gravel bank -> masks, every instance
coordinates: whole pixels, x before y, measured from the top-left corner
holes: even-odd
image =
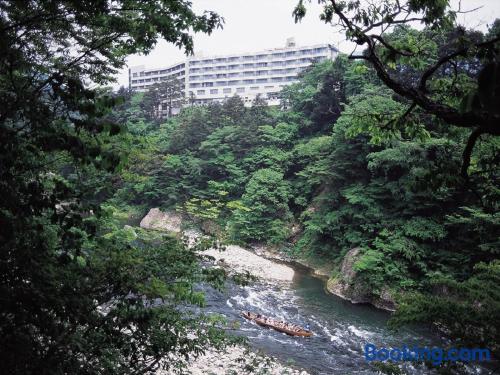
[[[209,255],[215,258],[219,263],[225,263],[228,267],[237,272],[248,272],[257,277],[265,280],[292,281],[294,275],[294,271],[291,267],[277,263],[259,256],[254,253],[239,246],[233,245],[228,245],[224,251],[222,251],[215,249],[210,249],[204,252],[205,255]]]

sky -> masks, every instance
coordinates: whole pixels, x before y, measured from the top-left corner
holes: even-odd
[[[200,13],[204,10],[214,10],[225,19],[224,28],[214,31],[210,36],[199,33],[194,36],[195,53],[201,53],[206,56],[245,52],[250,52],[273,48],[284,47],[287,38],[294,37],[298,45],[305,45],[329,43],[338,48],[341,52],[350,53],[354,47],[352,43],[346,41],[344,35],[330,25],[325,24],[318,19],[321,9],[315,0],[309,4],[308,13],[301,23],[296,24],[292,16],[292,12],[298,0],[192,0],[194,10]],[[460,5],[462,10],[469,10],[481,7],[473,12],[458,15],[459,23],[469,28],[486,30],[487,24],[491,24],[496,17],[500,18],[500,0],[451,0],[454,10]],[[152,52],[147,55],[132,55],[127,58],[127,66],[145,65],[148,69],[168,66],[186,59],[184,52],[176,47],[168,44],[164,41],[160,41]],[[117,86],[128,86],[128,68],[123,68],[118,77]]]

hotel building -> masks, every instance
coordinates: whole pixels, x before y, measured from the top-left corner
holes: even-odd
[[[138,91],[144,91],[154,84],[166,80],[170,77],[175,77],[184,85],[185,97],[196,104],[202,104],[214,101],[223,101],[227,98],[236,94],[240,96],[248,106],[259,93],[270,105],[279,104],[279,93],[282,88],[298,81],[298,74],[314,62],[321,61],[327,59],[333,60],[338,53],[337,49],[328,44],[298,47],[293,38],[289,38],[284,48],[279,48],[257,52],[206,57],[194,55],[183,62],[159,69],[147,69],[143,66],[130,67],[129,72],[129,88]]]

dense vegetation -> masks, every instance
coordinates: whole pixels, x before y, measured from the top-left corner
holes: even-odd
[[[500,283],[498,189],[500,81],[498,21],[486,34],[455,27],[445,0],[380,1],[386,5],[366,12],[354,2],[324,1],[326,23],[339,17],[349,39],[367,47],[365,53],[315,65],[302,75],[300,82],[283,90],[283,108],[269,108],[261,97],[248,108],[237,95],[220,105],[188,106],[177,116],[164,121],[161,115],[170,113],[180,94],[175,81],[146,94],[104,89],[128,54],[151,51],[159,37],[192,52],[191,32],[210,32],[223,22],[215,13],[195,14],[186,0],[92,2],[47,0],[22,2],[0,1],[0,313],[2,371],[11,374],[102,374],[146,373],[159,365],[176,366],[175,356],[186,356],[229,343],[218,319],[189,313],[188,305],[203,305],[203,299],[194,286],[199,282],[223,283],[223,272],[201,267],[197,253],[176,239],[122,227],[130,213],[156,206],[181,209],[235,243],[264,243],[297,256],[332,264],[335,273],[348,250],[359,246],[361,255],[354,265],[360,280],[375,296],[388,288],[399,297],[393,323],[435,322],[461,345],[485,346],[499,352]],[[414,31],[397,18],[416,11],[427,28]],[[382,23],[397,24],[382,36],[370,33]],[[306,12],[301,0],[295,14],[299,20]],[[170,362],[160,360],[173,353]],[[161,110],[154,104],[164,100]]]
[[[191,32],[209,32],[220,24],[220,17],[211,13],[196,15],[185,1],[3,1],[0,5],[0,322],[2,374],[136,374],[154,370],[169,353],[175,357],[161,363],[166,366],[176,366],[175,358],[199,352],[208,346],[218,346],[227,341],[213,318],[189,314],[183,306],[188,304],[201,305],[204,299],[192,287],[203,280],[220,284],[221,273],[200,268],[197,254],[176,240],[132,232],[117,224],[111,208],[102,203],[110,194],[108,178],[127,162],[120,151],[126,146],[115,141],[124,126],[107,117],[112,105],[119,102],[95,86],[108,83],[128,54],[151,50],[159,37],[192,52]]]
[[[365,62],[354,62],[341,55],[334,61],[317,64],[302,75],[300,82],[285,89],[282,94],[284,110],[268,107],[260,97],[248,108],[237,95],[223,103],[185,108],[180,115],[166,121],[148,122],[140,104],[144,94],[133,94],[119,115],[128,119],[128,127],[134,140],[140,139],[129,155],[132,162],[117,182],[114,204],[151,205],[184,210],[196,218],[208,220],[233,241],[243,243],[265,243],[298,256],[333,264],[335,271],[347,251],[355,247],[362,248],[362,256],[354,263],[360,281],[376,296],[386,289],[401,295],[393,322],[433,321],[448,329],[463,344],[497,347],[500,310],[499,274],[498,156],[499,138],[484,135],[474,147],[466,180],[461,175],[464,148],[469,134],[467,129],[453,127],[420,109],[408,113],[405,99],[388,89]],[[450,76],[449,71],[442,68],[434,82],[435,95],[454,106],[475,84],[479,67],[464,63],[457,66],[458,76]],[[394,31],[392,38],[413,38],[425,46],[429,58],[436,58],[439,50],[454,37],[454,32],[418,31],[403,26]],[[410,62],[392,68],[409,81],[420,72]]]

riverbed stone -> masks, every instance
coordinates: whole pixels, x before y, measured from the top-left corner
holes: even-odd
[[[253,374],[286,375],[310,375],[305,370],[293,368],[282,364],[274,358],[258,353],[249,350],[242,346],[234,346],[221,350],[209,349],[205,354],[193,359],[185,361],[186,369],[186,373],[194,375],[206,375],[210,374],[223,375],[243,374],[248,375]],[[175,371],[158,370],[156,375],[172,375],[176,373]]]
[[[170,232],[181,233],[182,216],[178,213],[173,211],[162,212],[159,208],[152,208],[144,218],[140,221],[140,227],[146,229],[151,229]]]

